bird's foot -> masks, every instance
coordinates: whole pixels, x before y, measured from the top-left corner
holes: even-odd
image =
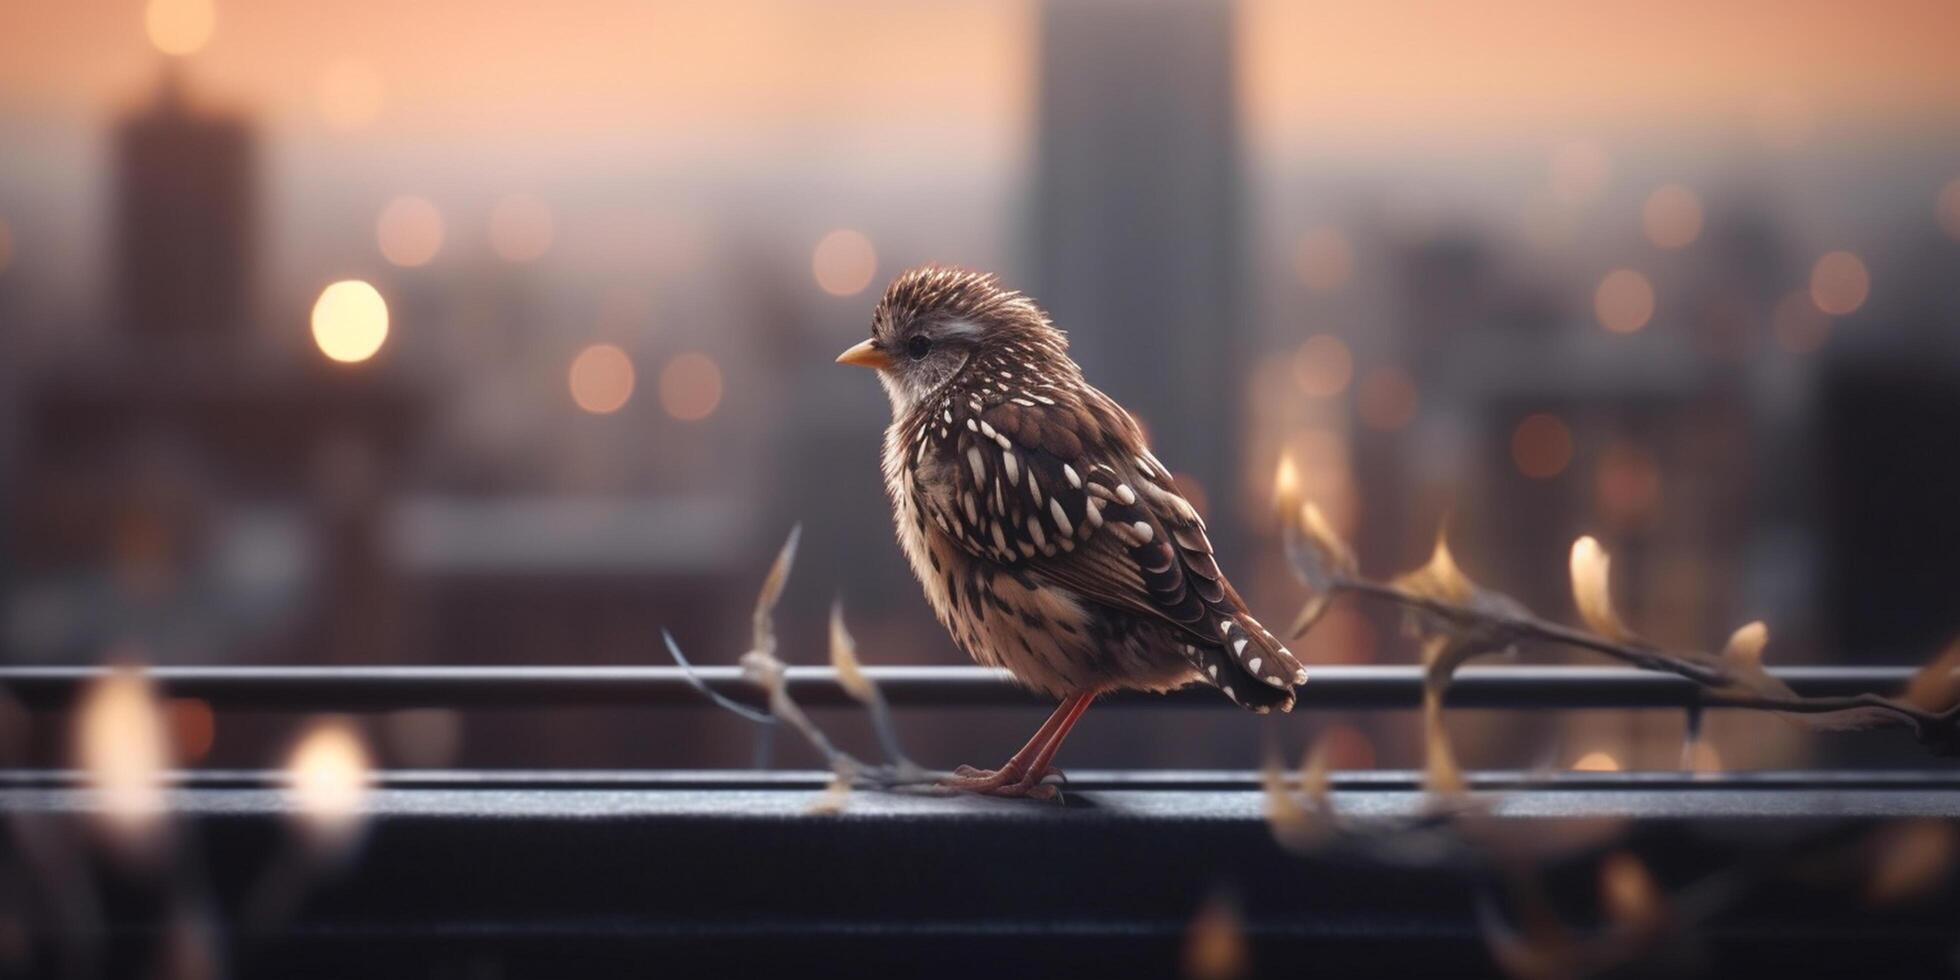
[[[956,768],[950,776],[937,782],[936,787],[942,791],[952,793],[969,793],[1008,798],[1022,798],[1038,800],[1049,800],[1058,796],[1058,786],[1044,782],[1047,771],[1038,773],[1025,771],[1011,763],[998,770],[985,770],[963,765]]]

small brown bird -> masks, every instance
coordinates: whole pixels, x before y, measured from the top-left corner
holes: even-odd
[[[1043,783],[1058,747],[1094,698],[1113,689],[1164,691],[1195,682],[1209,683],[1251,711],[1290,710],[1306,672],[1290,652],[1255,620],[1217,566],[1203,521],[1150,450],[1132,416],[1086,380],[1067,352],[1067,338],[1028,297],[1002,287],[993,275],[929,266],[899,275],[874,310],[871,337],[840,355],[837,362],[875,368],[894,408],[883,449],[883,470],[900,544],[940,621],[976,662],[1004,668],[1024,685],[1061,699],[1061,705],[1028,743],[997,771],[959,767],[948,787],[1000,795],[1051,796],[1055,788]]]

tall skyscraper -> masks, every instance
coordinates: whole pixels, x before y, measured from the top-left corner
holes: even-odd
[[[152,103],[121,122],[115,133],[116,174],[115,267],[119,322],[131,335],[170,347],[194,339],[237,343],[250,319],[250,284],[254,281],[256,214],[256,151],[251,127],[244,119],[203,111],[190,105],[181,76],[166,73]]]
[[[1240,536],[1238,508],[1245,359],[1240,191],[1242,183],[1234,43],[1234,5],[1227,2],[1133,2],[1129,0],[1052,0],[1042,9],[1039,63],[1039,147],[1032,226],[1033,290],[1071,338],[1073,351],[1093,381],[1140,415],[1159,454],[1182,476],[1193,477],[1211,506],[1206,516],[1222,548]]]

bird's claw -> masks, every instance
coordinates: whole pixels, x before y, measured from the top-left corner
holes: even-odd
[[[997,770],[985,770],[963,765],[956,768],[950,776],[938,782],[934,788],[947,793],[968,793],[1007,798],[1021,798],[1037,800],[1053,800],[1058,794],[1058,787],[1044,781],[1050,770],[1038,774],[1021,772],[1012,766]]]

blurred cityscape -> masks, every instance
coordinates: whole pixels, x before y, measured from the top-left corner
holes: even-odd
[[[876,460],[887,408],[873,381],[830,360],[860,336],[886,279],[925,260],[997,270],[1051,310],[1089,376],[1135,412],[1216,529],[1226,568],[1262,616],[1284,623],[1303,596],[1280,563],[1271,493],[1282,455],[1382,575],[1420,563],[1442,525],[1468,574],[1551,616],[1569,616],[1565,550],[1583,532],[1610,544],[1623,611],[1658,642],[1707,649],[1750,618],[1770,622],[1777,662],[1918,662],[1960,631],[1952,562],[1960,545],[1960,67],[1930,39],[1960,37],[1960,17],[1945,5],[1875,4],[1856,15],[1749,3],[1699,22],[1674,5],[1624,24],[1529,3],[1477,25],[1382,23],[1277,3],[737,4],[715,13],[666,7],[349,9],[366,31],[433,43],[442,17],[504,19],[500,30],[461,29],[433,68],[409,67],[409,40],[308,42],[316,23],[294,5],[158,0],[7,13],[0,85],[0,601],[4,663],[656,664],[662,627],[706,662],[733,658],[767,557],[799,521],[805,546],[780,623],[790,661],[819,661],[830,600],[841,595],[867,661],[960,663],[894,548]],[[465,759],[543,761],[618,759],[709,765],[747,760],[731,722],[708,715],[613,719],[586,732],[519,717],[473,727]],[[1107,764],[1245,764],[1255,741],[1241,718],[1208,715],[1159,740],[1143,725],[1083,729],[1083,755]],[[1414,653],[1387,618],[1343,608],[1301,646],[1311,663],[1409,662]],[[1744,38],[1731,72],[1686,73],[1643,59],[1674,44],[1663,17],[1704,33],[1683,59]],[[921,736],[923,754],[1006,751],[1020,719]],[[1567,31],[1607,69],[1564,60],[1490,68],[1544,31]],[[663,54],[698,45],[678,67],[629,71],[638,30]],[[1356,63],[1368,52],[1411,66],[1406,90]],[[255,759],[257,743],[224,737],[210,758]],[[752,47],[725,79],[701,64]]]

